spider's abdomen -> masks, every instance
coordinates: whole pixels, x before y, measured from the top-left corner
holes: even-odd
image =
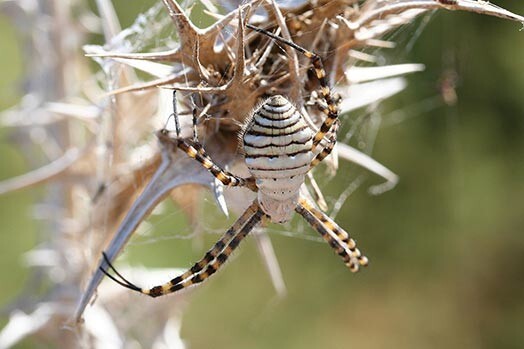
[[[304,181],[305,175],[309,170],[313,155],[311,150],[314,133],[298,110],[284,97],[278,95],[270,98],[255,112],[252,119],[246,129],[243,138],[246,163],[252,176],[256,179],[256,184],[258,188],[259,203],[266,214],[271,217],[271,221],[280,223],[287,221],[291,218],[297,203],[300,187]]]

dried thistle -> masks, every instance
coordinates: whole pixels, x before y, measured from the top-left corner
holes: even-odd
[[[324,56],[330,84],[336,87],[343,114],[364,106],[375,105],[405,88],[405,81],[398,76],[422,70],[421,64],[361,67],[356,64],[363,60],[374,64],[377,58],[362,51],[370,47],[389,48],[395,44],[384,39],[386,34],[432,9],[464,10],[523,22],[523,18],[488,3],[469,0],[367,1],[293,1],[285,7],[273,1],[254,0],[242,5],[220,2],[226,14],[206,2],[208,13],[216,18],[216,24],[200,30],[190,21],[186,9],[173,0],[163,0],[164,9],[159,5],[152,8],[144,18],[164,20],[163,11],[167,11],[177,34],[172,42],[177,47],[160,51],[156,47],[149,53],[134,53],[145,47],[130,46],[131,38],[144,31],[146,36],[164,29],[162,25],[152,29],[141,19],[122,32],[109,2],[101,0],[97,2],[106,41],[104,47],[86,46],[85,51],[102,65],[101,73],[90,75],[77,49],[75,57],[68,56],[67,50],[60,51],[62,65],[44,66],[45,73],[62,81],[53,90],[42,86],[32,87],[21,106],[3,114],[3,123],[21,127],[40,125],[46,135],[41,144],[57,144],[61,152],[50,152],[55,158],[42,168],[0,184],[3,193],[43,183],[53,183],[49,203],[64,209],[49,228],[55,233],[49,238],[49,246],[31,252],[37,267],[49,276],[59,271],[65,275],[42,299],[29,306],[29,315],[13,312],[9,323],[0,334],[0,347],[9,347],[26,335],[44,336],[49,341],[72,347],[79,343],[85,347],[125,346],[129,338],[122,339],[118,333],[138,333],[142,346],[182,344],[177,331],[169,332],[169,328],[179,328],[182,309],[178,298],[152,302],[148,299],[133,297],[133,310],[129,311],[122,289],[107,285],[86,315],[85,324],[70,331],[56,331],[60,324],[79,320],[101,281],[102,249],[113,260],[139,225],[158,204],[168,196],[181,205],[195,223],[199,192],[206,189],[212,192],[222,210],[227,213],[229,207],[238,213],[250,203],[251,194],[241,190],[221,188],[203,168],[182,154],[174,154],[170,148],[159,148],[153,136],[171,112],[164,88],[173,88],[184,93],[180,103],[182,135],[192,134],[192,110],[197,110],[197,131],[212,157],[240,174],[245,173],[236,135],[255,106],[268,96],[275,94],[287,95],[297,106],[307,111],[315,125],[321,124],[324,106],[316,96],[318,84],[307,71],[308,64],[291,49],[280,47],[272,40],[246,28],[244,22],[264,28]],[[398,179],[391,171],[361,152],[340,142],[330,161],[329,167],[336,173],[338,158],[354,162],[385,178],[386,184],[371,188],[376,193],[393,187]],[[76,43],[82,42],[86,28],[78,25],[72,12],[90,14],[80,5],[73,2],[65,12],[55,11],[52,15],[76,35]],[[256,236],[277,290],[283,294],[285,288],[267,236],[262,232]],[[84,75],[77,89],[83,98],[81,102],[66,93],[64,86],[73,86],[68,74],[77,68]],[[48,40],[61,48],[70,41],[58,32],[48,34]],[[323,206],[321,193],[312,176],[308,188]],[[27,332],[12,334],[20,321],[29,321],[32,325]],[[51,267],[40,256],[51,252],[55,261]],[[137,70],[154,77],[146,83],[137,77]],[[154,311],[155,319],[145,325],[139,320]],[[162,275],[172,275],[175,271],[162,270]],[[134,279],[145,282],[135,270]],[[100,80],[109,93],[99,88]],[[101,326],[107,329],[106,333],[97,332]],[[127,310],[132,315],[122,316]]]

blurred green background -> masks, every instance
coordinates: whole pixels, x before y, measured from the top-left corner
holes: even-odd
[[[374,177],[349,198],[337,218],[338,223],[353,234],[371,261],[369,267],[357,275],[351,274],[325,244],[273,233],[271,237],[283,271],[289,294],[286,299],[278,301],[253,241],[248,241],[219,275],[195,290],[184,318],[182,336],[194,348],[524,348],[524,90],[524,33],[518,23],[467,13],[441,11],[434,15],[411,49],[407,46],[420,25],[412,25],[398,33],[399,47],[385,54],[390,63],[416,62],[426,64],[427,71],[409,76],[409,88],[382,107],[384,114],[398,109],[405,120],[397,124],[393,118],[385,118],[372,156],[401,176],[396,189],[379,196],[369,196],[365,187],[381,180]],[[22,263],[22,255],[36,244],[37,224],[31,218],[37,193],[29,190],[0,197],[0,270],[1,276],[0,305],[6,307],[24,288],[30,274]],[[5,109],[19,101],[20,81],[24,68],[15,33],[7,18],[0,16],[0,109]],[[166,267],[189,265],[203,254],[203,250],[193,250],[189,241],[175,239],[168,242],[133,246],[127,255],[132,264]],[[1,178],[7,178],[29,170],[21,155],[9,142],[9,130],[0,130]],[[439,81],[449,68],[458,74],[458,105],[449,107],[443,104],[425,111],[425,101],[439,95]],[[124,26],[129,25],[138,13],[148,8],[152,1],[114,1]],[[345,175],[355,170],[353,166],[342,163],[336,180],[322,186],[331,202],[350,184]],[[524,15],[524,2],[498,0],[496,4]],[[173,220],[164,218],[154,225],[164,232],[173,230]],[[211,224],[226,227],[224,219],[217,214]],[[205,248],[215,242],[216,234],[205,236]],[[297,218],[292,226],[302,225]],[[210,203],[205,209],[215,210]],[[314,235],[309,229],[303,234]]]

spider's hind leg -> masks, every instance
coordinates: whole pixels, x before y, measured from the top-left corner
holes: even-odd
[[[240,240],[248,234],[258,222],[262,218],[258,217],[256,222],[250,222],[255,215],[260,216],[261,212],[257,202],[253,202],[226,232],[204,256],[201,260],[196,263],[187,271],[171,280],[163,285],[156,286],[145,292],[153,297],[175,292],[181,289],[202,281],[214,273],[219,268],[240,242]],[[244,235],[239,240],[238,236],[245,231]],[[219,266],[215,261],[222,261]],[[210,265],[213,265],[214,270],[209,268]],[[225,258],[221,255],[228,254]]]
[[[264,216],[264,214],[257,204],[257,210],[249,219],[242,228],[233,237],[225,247],[221,250],[220,254],[216,255],[204,265],[203,264],[206,257],[194,266],[198,266],[198,272],[192,270],[193,268],[187,271],[187,272],[166,284],[151,289],[150,295],[154,297],[175,292],[193,285],[203,282],[217,271],[226,262],[229,257],[239,245],[242,240],[257,226]],[[176,283],[172,283],[175,281],[179,281]]]
[[[126,288],[142,293],[142,289],[129,281],[117,271],[110,261],[106,253],[102,251],[102,253],[104,260],[108,266],[120,279],[112,275],[105,269],[101,266],[100,265],[99,270],[103,272],[105,275],[118,284]]]
[[[368,262],[367,257],[363,256],[360,251],[356,246],[356,242],[352,239],[346,231],[341,228],[332,220],[322,212],[314,207],[313,204],[303,197],[301,197],[297,206],[296,210],[323,238],[335,251],[343,260],[345,264],[349,267],[352,272],[357,272],[361,266],[367,266]]]
[[[233,225],[215,244],[204,256],[200,261],[196,263],[184,273],[172,279],[164,284],[155,286],[151,288],[140,288],[129,281],[118,272],[111,264],[105,253],[103,255],[106,262],[109,267],[120,279],[108,273],[108,271],[100,268],[107,276],[120,285],[131,290],[154,297],[165,295],[175,292],[195,284],[202,282],[216,272],[227,260],[233,251],[237,248],[240,243],[253,229],[261,220],[264,215],[256,200],[237,220]]]

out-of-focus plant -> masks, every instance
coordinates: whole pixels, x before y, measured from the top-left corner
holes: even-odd
[[[41,284],[29,288],[43,291],[26,299],[26,293],[15,301],[7,324],[0,333],[0,348],[11,347],[29,335],[59,347],[131,347],[136,340],[144,347],[184,347],[179,332],[184,305],[179,301],[190,294],[153,301],[133,294],[111,283],[98,288],[103,276],[98,267],[106,265],[100,256],[103,249],[113,261],[137,228],[160,202],[170,197],[183,209],[196,229],[200,218],[198,207],[203,189],[210,191],[223,212],[243,210],[251,200],[251,194],[239,189],[222,188],[198,163],[157,143],[153,133],[166,122],[171,112],[170,89],[180,90],[180,110],[182,135],[192,134],[192,110],[197,110],[197,132],[212,157],[238,174],[247,173],[238,146],[237,134],[255,106],[270,94],[284,94],[313,118],[312,122],[318,126],[324,115],[316,97],[317,83],[307,70],[308,61],[264,36],[245,28],[248,23],[276,33],[324,56],[329,81],[340,97],[340,108],[344,114],[365,107],[373,115],[379,103],[406,88],[405,74],[424,70],[421,64],[384,65],[380,49],[394,49],[395,44],[387,35],[432,10],[458,10],[475,12],[522,22],[523,18],[486,2],[467,0],[268,1],[254,0],[239,5],[236,1],[202,2],[204,14],[216,22],[203,30],[192,23],[194,4],[164,0],[139,16],[131,26],[122,31],[110,1],[96,0],[97,17],[81,1],[28,1],[3,1],[2,7],[24,31],[28,71],[25,95],[19,105],[2,113],[2,124],[14,128],[16,142],[26,149],[28,158],[36,169],[24,175],[0,183],[0,194],[46,183],[47,191],[37,213],[43,221],[41,243],[26,256]],[[380,193],[393,187],[398,179],[395,174],[368,156],[380,121],[374,116],[356,124],[357,131],[350,134],[359,141],[361,150],[349,146],[346,139],[339,142],[328,164],[332,174],[336,173],[339,159],[352,162],[384,178],[387,182],[370,187],[371,193]],[[267,235],[262,230],[254,236],[278,294],[285,295],[285,286]],[[123,270],[141,284],[178,273],[178,269],[138,270]],[[104,44],[81,47],[92,32],[103,32]],[[321,206],[326,205],[312,175],[307,188]],[[94,70],[84,52],[99,64],[100,70]],[[453,104],[453,91],[450,87],[444,98]],[[362,176],[355,178],[355,186],[361,182]],[[89,305],[97,289],[98,297]]]

